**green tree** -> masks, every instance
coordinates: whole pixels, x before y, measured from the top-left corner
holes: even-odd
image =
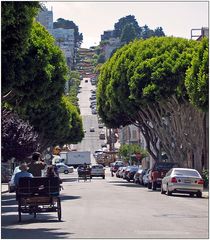
[[[99,64],[100,63],[104,63],[106,61],[105,56],[105,55],[106,54],[103,53],[99,54],[97,62]]]
[[[116,24],[115,22],[114,29],[114,35],[115,37],[119,37],[120,38],[122,34],[123,30],[127,24],[132,25],[134,27],[135,31],[137,37],[139,38],[141,34],[141,29],[138,24],[138,23],[135,18],[136,17],[132,15],[128,15],[128,16],[120,18]]]
[[[2,54],[1,58],[2,80],[2,95],[4,95],[11,91],[18,80],[16,76],[16,69],[19,67],[16,65],[23,57],[27,50],[29,44],[28,41],[34,18],[37,14],[40,7],[39,2],[34,2],[36,1],[31,2],[27,1],[23,2],[17,1],[3,1],[1,4],[1,40]]]
[[[131,24],[126,24],[123,29],[122,32],[120,40],[122,42],[128,43],[136,38],[137,38],[137,34],[136,34],[134,26]]]
[[[141,38],[142,37],[144,39],[145,39],[155,36],[155,32],[146,25],[145,24],[142,28]],[[156,32],[158,35],[158,30]]]
[[[82,120],[79,114],[78,109],[74,106],[72,104],[66,96],[63,96],[60,101],[55,104],[50,105],[46,108],[41,106],[37,109],[32,108],[28,109],[28,114],[30,117],[29,121],[33,125],[35,130],[39,133],[39,141],[41,142],[41,146],[42,150],[50,146],[54,145],[58,145],[74,143],[81,141],[84,136],[82,125]]]
[[[39,135],[39,142],[42,149],[54,144],[70,143],[81,140],[83,136],[82,125],[82,121],[79,115],[78,109],[74,107],[62,96],[64,91],[64,85],[69,76],[68,69],[62,51],[55,45],[53,37],[38,23],[34,23],[29,40],[29,45],[28,50],[23,59],[18,62],[17,78],[25,81],[17,81],[14,91],[16,96],[15,101],[12,100],[8,102],[19,114],[22,118],[27,119]]]
[[[129,162],[130,160],[134,162],[135,164],[140,163],[142,159],[148,156],[148,152],[140,147],[138,144],[125,144],[121,145],[119,149],[119,153],[124,159],[124,161]],[[140,154],[140,157],[141,155],[139,162],[138,160],[135,156],[136,154]]]
[[[180,161],[180,165],[185,166],[190,163],[189,155],[193,155],[196,160],[194,167],[201,171],[201,158],[203,146],[203,136],[204,131],[202,122],[203,122],[204,115],[189,103],[186,89],[184,83],[186,72],[190,65],[194,55],[201,43],[195,41],[178,38],[157,37],[144,40],[136,41],[125,46],[117,51],[110,60],[107,61],[100,74],[97,93],[99,114],[105,122],[112,124],[121,125],[124,118],[124,123],[128,120],[140,128],[147,141],[147,149],[151,155],[150,142],[157,153],[153,156],[156,161],[159,155],[156,143],[159,138],[163,148],[171,161],[175,160]]]
[[[209,50],[208,39],[204,38],[198,50],[195,54],[192,60],[191,67],[188,69],[185,81],[185,83],[189,97],[190,97],[190,102],[195,106],[203,110],[204,111],[208,111],[209,89]]]
[[[16,73],[16,77],[18,80],[14,89],[16,97],[12,104],[18,109],[20,114],[21,112],[23,115],[25,110],[27,115],[27,108],[38,108],[42,106],[48,107],[49,104],[55,103],[59,100],[62,95],[64,91],[64,86],[69,77],[68,74],[68,68],[63,54],[61,50],[54,44],[54,39],[42,25],[35,21],[32,28],[31,33],[29,40],[29,45],[28,50],[23,59],[16,64],[17,68],[15,71]]]
[[[165,35],[165,34],[162,28],[163,27],[157,27],[154,31],[154,35],[158,37],[166,36]]]

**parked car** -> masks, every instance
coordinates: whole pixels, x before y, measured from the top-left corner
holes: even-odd
[[[95,131],[94,127],[90,127],[90,132],[95,132]]]
[[[170,169],[174,167],[178,167],[177,163],[169,162],[156,162],[151,169],[148,179],[149,179],[148,184],[148,189],[156,190],[156,188],[161,187],[161,183],[164,176],[165,178],[165,175]]]
[[[99,133],[99,139],[105,140],[106,136],[105,137],[105,133],[106,132],[102,131]]]
[[[122,176],[124,176],[121,178],[126,179],[126,175],[127,175],[131,167],[132,166],[127,166],[124,171]]]
[[[143,177],[143,185],[147,187],[149,179],[148,178],[149,174],[151,170],[152,169],[148,169]]]
[[[139,167],[137,166],[130,166],[129,171],[128,169],[126,176],[125,174],[125,178],[128,182],[133,181],[134,181],[134,176],[137,171],[138,171]]]
[[[97,114],[97,111],[94,107],[91,112],[93,113],[91,114]]]
[[[92,96],[88,99],[92,100],[96,100],[96,96]]]
[[[73,173],[74,172],[74,168],[72,166],[68,166],[63,163],[57,163],[56,166],[58,169],[58,173],[65,173],[63,174]]]
[[[103,123],[99,123],[98,126],[99,128],[103,128],[104,126],[104,124]]]
[[[113,163],[112,162],[110,169],[111,172],[116,173],[116,171],[117,171],[119,167],[124,166],[124,163],[121,161],[117,161]]]
[[[14,180],[15,174],[21,171],[19,168],[19,166],[15,167],[15,168],[12,175],[11,179],[8,183],[8,192],[10,193],[15,192],[15,185]]]
[[[119,167],[117,171],[116,172],[116,177],[120,178],[120,173],[123,168],[124,167]]]
[[[195,193],[198,198],[202,197],[202,193],[203,189],[204,181],[198,171],[194,169],[184,168],[173,168],[167,172],[165,177],[162,179],[161,190],[161,194],[168,193],[166,194],[170,196],[174,193],[187,193],[191,195],[192,197]]]
[[[101,143],[101,147],[103,148],[107,148],[107,144],[105,143]]]
[[[135,174],[134,177],[134,181],[135,183],[139,183],[139,177],[141,173],[143,170],[142,166],[140,166],[138,170]]]
[[[104,166],[100,164],[96,164],[97,165],[93,165],[91,168],[91,178],[94,177],[103,177],[101,178],[105,179],[105,171]]]
[[[142,170],[139,176],[139,183],[140,185],[144,185],[143,180],[143,178],[146,173],[148,169],[143,169],[143,172]]]
[[[119,172],[119,177],[122,178],[123,178],[123,174],[126,168],[126,166],[123,166]]]
[[[94,99],[92,102],[91,100],[90,107],[91,108],[92,108],[97,105],[97,103]]]

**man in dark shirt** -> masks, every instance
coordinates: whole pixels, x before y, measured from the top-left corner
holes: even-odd
[[[28,165],[29,168],[28,171],[29,172],[35,177],[41,177],[42,175],[42,171],[46,166],[46,164],[45,163],[41,161],[41,154],[38,152],[34,152],[32,155],[32,159],[30,163]]]

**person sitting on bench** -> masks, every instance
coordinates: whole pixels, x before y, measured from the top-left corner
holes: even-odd
[[[16,173],[14,179],[15,186],[17,187],[19,183],[19,179],[23,177],[28,177],[32,178],[33,176],[31,173],[27,172],[28,168],[28,166],[25,162],[23,163],[19,166],[19,170],[20,168],[21,172]]]

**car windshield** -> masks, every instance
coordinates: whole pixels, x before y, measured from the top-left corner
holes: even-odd
[[[92,166],[92,168],[103,168],[103,166],[101,165],[95,165],[97,166]]]
[[[137,171],[138,169],[138,167],[136,166],[132,166],[130,169],[133,171]]]
[[[174,173],[176,175],[189,176],[196,177],[200,177],[199,173],[197,171],[191,170],[175,170]]]
[[[154,170],[169,170],[174,167],[175,163],[171,163],[164,162],[162,163],[155,164],[157,165],[154,167]]]

